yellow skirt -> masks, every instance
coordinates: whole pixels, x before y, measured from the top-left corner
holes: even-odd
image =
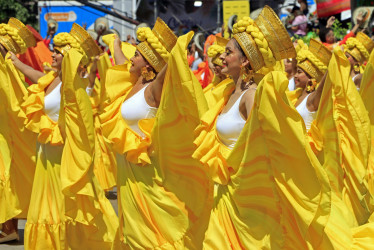
[[[104,195],[95,178],[92,179],[92,184],[95,200],[91,201],[88,200],[86,210],[77,209],[75,218],[68,217],[65,212],[75,207],[77,202],[74,198],[65,196],[62,192],[60,171],[61,167],[61,157],[63,150],[63,146],[52,146],[49,144],[39,144],[38,149],[37,162],[34,182],[32,190],[31,199],[25,230],[25,249],[110,249],[118,224],[116,215],[111,205]],[[83,217],[92,219],[84,221]]]

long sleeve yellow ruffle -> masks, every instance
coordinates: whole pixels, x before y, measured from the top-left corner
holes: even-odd
[[[351,226],[361,225],[366,223],[373,209],[371,202],[372,197],[369,191],[366,176],[370,146],[370,121],[363,102],[350,76],[350,64],[343,52],[336,50],[333,55],[328,67],[328,74],[325,83],[316,119],[312,125],[312,129],[308,132],[313,143],[315,139],[315,146],[318,157],[321,163],[328,174],[333,192],[344,202],[355,218],[352,223],[352,219],[347,219]]]
[[[0,128],[0,202],[0,224],[12,218],[25,218],[28,211],[35,168],[36,135],[30,131],[26,130],[23,125],[24,121],[22,117],[22,111],[20,107],[24,96],[27,92],[24,83],[24,78],[22,74],[17,71],[10,59],[4,59],[0,54],[0,119],[1,123]]]
[[[25,249],[77,249],[81,248],[94,249],[110,249],[118,223],[114,210],[106,198],[93,173],[94,134],[93,115],[91,109],[91,104],[85,90],[86,85],[76,72],[82,56],[76,49],[71,49],[63,61],[63,80],[61,106],[59,121],[57,128],[62,127],[65,137],[62,145],[53,145],[44,141],[39,144],[37,164],[28,218],[25,229]],[[40,79],[40,84],[52,77],[52,75],[47,75]],[[27,103],[34,104],[26,99],[24,109],[28,109]],[[35,91],[34,95],[40,95],[44,99],[44,95]],[[47,116],[41,110],[39,116]],[[32,120],[36,116],[30,116]],[[44,92],[44,88],[39,90]]]
[[[325,226],[328,220],[330,203],[328,179],[306,140],[304,128],[302,119],[289,101],[285,93],[289,81],[282,72],[272,72],[267,74],[257,88],[254,107],[248,120],[234,148],[222,157],[225,161],[223,167],[214,167],[213,171],[222,172],[215,174],[216,187],[215,204],[211,214],[209,227],[206,233],[204,245],[204,249],[285,249],[290,248],[294,249],[317,248],[322,244]],[[217,147],[218,139],[215,134],[215,119],[208,111],[202,120],[212,122],[199,133],[214,134],[201,140],[194,140],[198,148],[194,156],[199,158],[202,163],[213,162],[219,151],[212,152],[211,148]],[[219,114],[218,109],[212,113]],[[216,105],[221,107],[221,102]],[[212,167],[211,163],[206,167]]]

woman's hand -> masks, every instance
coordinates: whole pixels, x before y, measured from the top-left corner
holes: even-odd
[[[18,67],[21,62],[16,55],[17,54],[12,53],[14,52],[9,51],[9,55],[7,59],[10,59],[15,67],[18,68]]]

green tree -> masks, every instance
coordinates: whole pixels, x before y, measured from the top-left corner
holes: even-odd
[[[6,23],[9,19],[10,17],[14,17],[18,19],[24,23],[36,27],[37,25],[37,1],[17,0],[0,0],[0,23]]]

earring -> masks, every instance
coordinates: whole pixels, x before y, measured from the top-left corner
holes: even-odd
[[[307,93],[310,93],[314,91],[317,84],[316,80],[313,78],[308,81],[306,89]]]
[[[141,70],[141,75],[146,82],[148,82],[154,79],[156,75],[155,74],[153,70],[151,68],[150,71],[147,67],[143,67]]]
[[[355,74],[359,74],[360,72],[360,65],[357,63],[356,63],[353,68]]]
[[[254,74],[253,70],[249,69],[246,67],[241,66],[240,73],[241,76],[243,81],[245,82],[249,82],[250,80],[254,75]]]

